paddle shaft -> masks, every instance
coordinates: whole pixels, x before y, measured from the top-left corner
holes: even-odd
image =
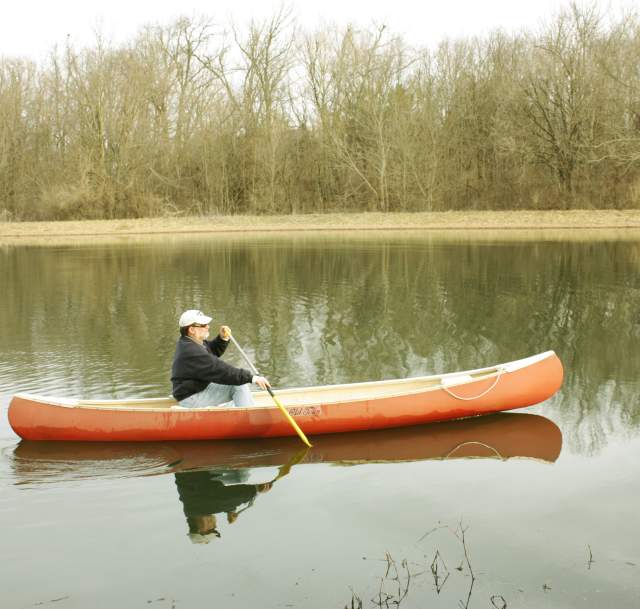
[[[267,390],[276,405],[282,412],[285,416],[300,438],[308,447],[312,446],[304,433],[290,414],[287,409],[283,406],[275,395],[272,389],[268,385]],[[257,369],[249,358],[232,335],[231,334],[230,339],[238,350],[250,368],[254,375],[260,375]]]

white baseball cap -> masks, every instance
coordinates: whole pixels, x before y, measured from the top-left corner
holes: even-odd
[[[207,324],[211,322],[212,318],[206,315],[202,312],[198,310],[187,310],[180,316],[179,323],[180,328],[186,327],[195,324]]]

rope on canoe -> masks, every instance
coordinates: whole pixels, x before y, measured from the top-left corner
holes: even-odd
[[[455,398],[460,400],[467,401],[478,399],[489,393],[497,384],[501,376],[505,371],[503,368],[498,368],[498,372],[494,381],[492,385],[487,389],[478,395],[471,397],[466,397],[460,396],[452,392],[446,385],[442,384],[442,388],[450,395]]]
[[[497,457],[502,460],[506,460],[506,457],[503,457],[498,450],[494,447],[482,442],[478,441],[466,441],[468,442],[463,442],[454,447],[454,448],[442,458],[447,459],[456,451],[465,446],[472,445],[477,445],[482,446],[494,452]]]

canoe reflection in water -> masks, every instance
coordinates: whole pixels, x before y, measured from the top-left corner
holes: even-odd
[[[219,534],[216,515],[224,514],[229,523],[233,523],[241,512],[254,504],[259,494],[269,491],[277,481],[295,466],[316,463],[347,465],[376,462],[385,463],[433,459],[488,458],[500,459],[525,458],[554,462],[560,454],[562,443],[561,431],[551,420],[538,415],[519,413],[503,413],[471,419],[377,431],[330,434],[316,437],[312,448],[301,447],[297,437],[244,440],[144,443],[20,442],[8,456],[15,484],[27,489],[47,484],[83,479],[137,477],[174,473],[190,535],[210,539]],[[193,542],[202,540],[192,536]]]

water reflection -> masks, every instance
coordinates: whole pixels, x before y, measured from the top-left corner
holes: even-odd
[[[562,433],[553,422],[539,415],[516,413],[503,413],[474,419],[387,430],[316,436],[312,449],[301,447],[299,440],[293,437],[255,440],[152,443],[21,442],[12,450],[5,450],[14,484],[22,489],[37,489],[52,483],[74,482],[83,479],[120,478],[173,474],[189,538],[194,543],[208,543],[221,535],[221,519],[233,525],[242,513],[255,505],[260,495],[271,491],[280,479],[301,465],[324,463],[342,466],[356,466],[369,463],[387,463],[438,459],[485,458],[502,460],[518,457],[553,462],[558,458],[562,445]]]
[[[217,474],[211,479],[224,485],[229,479],[229,471],[249,471],[261,468],[280,468],[272,482],[288,472],[294,465],[320,463],[339,465],[356,465],[361,463],[415,461],[430,459],[474,458],[494,458],[503,459],[521,457],[553,462],[558,458],[562,445],[562,434],[553,421],[539,415],[516,413],[502,413],[465,420],[386,430],[323,435],[314,438],[314,446],[301,452],[301,442],[295,437],[250,440],[149,443],[21,442],[7,454],[15,485],[32,488],[54,482],[58,483],[87,478],[118,478],[189,472],[227,472],[222,476]]]
[[[273,478],[257,484],[247,482],[252,474],[265,475],[262,468],[253,469],[245,468],[228,468],[190,471],[175,473],[175,481],[187,523],[189,539],[194,543],[206,543],[222,535],[218,529],[218,516],[224,513],[228,524],[234,524],[241,513],[253,506],[258,495],[270,491],[276,481],[290,472],[292,466],[304,458],[308,450],[305,446],[287,463],[279,467],[277,473]]]
[[[116,443],[32,442],[22,441],[14,448],[3,449],[3,456],[8,462],[13,475],[13,485],[26,488],[37,488],[45,485],[94,479],[134,478],[171,472],[171,463],[179,458],[176,452],[171,446],[158,443],[137,444],[131,443]]]
[[[230,525],[235,522],[240,514],[253,505],[258,493],[269,491],[274,483],[270,482],[262,484],[242,484],[244,470],[234,470],[230,472],[222,470],[182,472],[175,474],[175,480],[189,530],[189,536],[192,542],[197,543],[210,541],[213,536],[220,537],[217,521],[217,514],[226,514],[227,521]],[[228,473],[234,473],[230,482]]]
[[[53,483],[73,482],[82,479],[120,478],[173,474],[178,496],[186,522],[186,531],[192,543],[207,543],[221,536],[223,526],[233,525],[245,511],[257,505],[260,496],[276,488],[278,481],[301,465],[324,464],[355,466],[371,463],[386,463],[441,459],[483,458],[504,460],[518,457],[553,462],[558,458],[562,445],[562,433],[553,422],[539,415],[516,413],[503,413],[474,419],[387,430],[317,436],[311,449],[302,446],[297,437],[213,442],[133,443],[20,442],[14,449],[6,451],[14,484],[22,489],[38,489]]]
[[[239,242],[207,238],[169,243],[47,248],[9,247],[0,250],[0,274],[6,287],[0,307],[4,319],[25,319],[25,323],[0,327],[0,393],[8,394],[20,391],[95,398],[162,396],[169,394],[168,372],[176,336],[175,319],[188,304],[213,312],[215,321],[228,323],[259,368],[279,387],[354,382],[461,370],[508,361],[553,348],[564,362],[565,378],[562,391],[547,405],[569,434],[573,449],[593,455],[615,434],[636,434],[640,428],[636,353],[640,327],[636,304],[640,286],[640,245],[635,241],[563,242],[522,242],[450,241],[401,235],[366,241],[344,239],[270,239]],[[239,357],[230,352],[229,362],[243,365]],[[38,282],[22,280],[37,275]]]

